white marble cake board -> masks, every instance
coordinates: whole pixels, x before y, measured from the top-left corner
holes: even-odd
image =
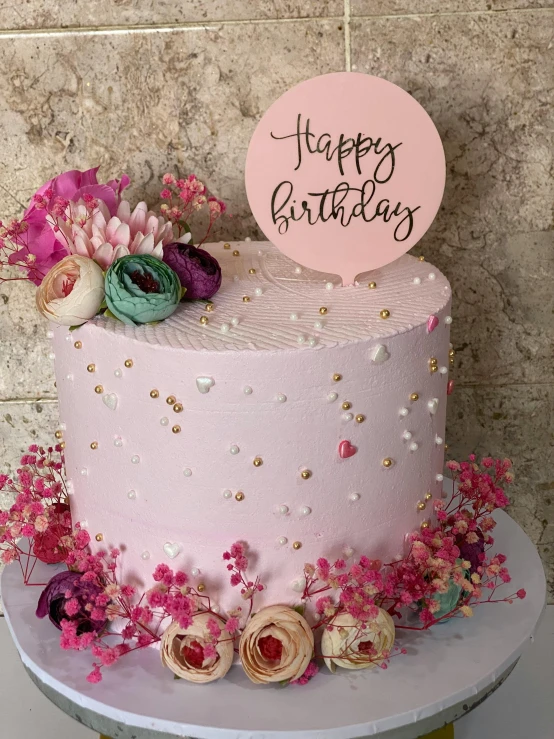
[[[545,577],[537,551],[523,531],[507,514],[498,511],[494,550],[506,553],[513,582],[503,587],[506,595],[524,586],[528,596],[511,604],[500,603],[478,606],[472,619],[454,619],[427,632],[398,632],[409,654],[393,658],[388,669],[331,674],[324,668],[308,685],[300,687],[254,686],[237,666],[223,680],[203,686],[173,680],[171,673],[162,667],[156,649],[139,650],[104,671],[104,682],[92,686],[85,681],[93,660],[90,653],[66,652],[59,648],[59,633],[48,621],[34,617],[40,588],[22,586],[19,565],[7,566],[2,575],[2,596],[8,625],[23,662],[35,683],[63,710],[90,727],[117,739],[155,739],[169,737],[194,737],[201,739],[346,739],[376,735],[398,739],[413,739],[459,717],[483,700],[509,673],[528,641],[532,639],[545,604]],[[35,573],[38,582],[47,580],[57,569],[38,563]]]

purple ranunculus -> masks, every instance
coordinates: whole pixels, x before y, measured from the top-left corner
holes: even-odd
[[[472,543],[465,542],[465,537],[461,544],[459,544],[460,554],[461,558],[470,562],[470,575],[477,571],[477,568],[481,565],[485,548],[484,536],[478,528],[476,532],[479,541]]]
[[[82,573],[67,570],[59,573],[52,577],[41,594],[37,607],[36,614],[39,619],[49,616],[50,621],[61,631],[61,621],[66,620],[78,623],[77,634],[93,631],[100,631],[106,625],[106,620],[91,620],[88,610],[84,610],[88,603],[94,605],[94,599],[103,592],[101,587],[94,583],[82,582]],[[72,615],[68,615],[64,610],[65,602],[70,599],[76,599],[80,606],[79,610]]]
[[[179,277],[182,286],[186,288],[184,300],[210,299],[220,288],[222,278],[220,265],[214,257],[205,250],[190,245],[174,242],[163,247],[163,261],[176,272]]]

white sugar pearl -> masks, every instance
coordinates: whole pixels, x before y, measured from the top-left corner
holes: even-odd
[[[80,474],[83,476],[87,476],[88,475],[88,471],[87,468],[83,468],[80,470]]]
[[[282,515],[287,515],[289,512],[289,507],[286,505],[281,505],[279,508],[279,513]]]
[[[118,437],[114,439],[114,446],[118,448],[122,447],[123,446],[123,442],[121,438],[119,437]]]
[[[290,320],[293,321],[297,321],[298,319],[298,314],[294,312],[290,314]]]
[[[80,521],[80,527],[83,529],[88,529],[89,525],[88,520],[84,519]]]
[[[224,498],[227,499],[231,499],[232,497],[232,491],[227,489],[228,490],[224,490],[223,495]]]
[[[322,329],[324,324],[323,323],[322,321],[318,320],[314,322],[314,328],[318,329]]]
[[[309,338],[308,342],[309,346],[314,347],[318,342],[317,338],[313,337],[309,337]]]
[[[132,490],[131,490],[127,492],[127,497],[132,500],[136,499],[136,491]]]
[[[417,451],[419,447],[419,446],[416,442],[412,442],[409,446],[410,451]]]
[[[328,290],[332,290],[334,288],[334,284],[331,282],[326,282],[326,289]]]
[[[287,537],[283,536],[279,536],[277,540],[278,544],[282,546],[286,545],[288,542],[288,541]]]
[[[192,476],[192,470],[189,468],[185,468],[183,471],[183,473],[185,477],[189,477]]]
[[[306,516],[311,514],[312,510],[311,508],[307,506],[303,506],[300,512],[302,516]]]
[[[240,452],[240,448],[236,445],[231,445],[230,450],[229,450],[232,455],[235,455],[239,453]]]
[[[227,323],[222,323],[220,329],[222,333],[226,333],[229,332],[230,328],[230,325]]]
[[[54,360],[55,358],[55,354],[54,352],[50,352],[48,355],[48,357],[50,360]]]
[[[421,278],[419,277],[415,277],[413,280],[413,284],[418,285],[422,284],[421,283]]]
[[[432,281],[436,279],[436,274],[434,272],[430,272],[428,276],[428,279]]]
[[[445,324],[450,325],[452,322],[452,317],[450,316],[446,316],[444,320]]]
[[[339,395],[335,392],[332,392],[328,394],[327,399],[329,402],[333,402],[337,400],[338,396]]]
[[[73,374],[67,374],[66,376],[66,380],[69,381],[73,381],[74,377]]]
[[[442,482],[444,478],[445,477],[441,474],[437,474],[435,479],[437,480],[435,481]]]
[[[403,432],[403,435],[402,435],[405,440],[411,440],[412,438],[412,433],[407,430]]]
[[[194,567],[191,569],[191,573],[193,577],[198,577],[200,574],[200,569],[196,567]]]
[[[302,268],[298,266],[294,270],[296,274],[301,274],[302,272]]]
[[[247,395],[248,395],[252,394],[253,390],[251,386],[245,386],[243,389],[244,394]]]
[[[147,551],[143,551],[141,555],[141,557],[143,560],[147,560],[150,559],[150,553]]]
[[[354,552],[354,548],[347,546],[345,546],[342,553],[345,558],[348,559],[353,556]]]
[[[131,463],[134,464],[138,464],[140,461],[140,457],[137,455],[133,455],[131,458]]]
[[[246,238],[245,236],[245,242],[249,242],[251,241],[251,237],[247,236]]]
[[[68,494],[72,495],[74,492],[74,485],[72,480],[68,479],[66,482],[66,486],[68,493]]]
[[[449,369],[445,366],[441,366],[439,370],[440,374],[447,374],[448,370]]]
[[[351,421],[353,418],[353,414],[351,413],[347,413],[343,414],[343,420],[347,422]]]
[[[261,287],[256,287],[258,288],[255,288],[254,292],[256,296],[261,296],[263,293],[263,291]]]
[[[211,610],[215,613],[217,614],[220,613],[220,607],[216,604],[211,603]]]
[[[263,256],[263,252],[262,250],[258,250],[258,256]]]
[[[63,432],[64,431],[67,429],[67,426],[65,422],[61,422],[63,423],[60,423],[60,428]]]
[[[409,409],[405,407],[401,407],[399,411],[400,416],[404,417],[408,415],[409,413]]]
[[[440,436],[436,436],[435,439],[435,443],[440,446],[441,445],[443,444],[443,440]]]
[[[235,275],[234,274],[233,279],[235,282],[239,281],[239,279],[238,275]]]
[[[297,342],[300,344],[304,344],[306,342],[306,338],[304,335],[300,334],[297,338]]]
[[[118,378],[121,378],[122,376],[122,370],[118,368],[114,370],[114,376]]]
[[[162,417],[160,420],[160,424],[163,426],[167,426],[169,422],[169,419],[166,417]]]
[[[231,322],[232,326],[236,327],[237,326],[239,325],[239,321],[240,322],[238,317],[232,317]]]
[[[355,502],[359,500],[360,496],[358,493],[354,492],[349,495],[349,499],[353,502]]]
[[[54,332],[52,330],[48,330],[46,333],[46,337],[49,339],[52,339],[54,336]]]
[[[283,403],[287,401],[287,396],[281,393],[280,392],[277,396],[277,398],[278,402]]]
[[[72,336],[70,332],[69,334],[66,335],[65,340],[69,342],[70,341],[72,340]]]

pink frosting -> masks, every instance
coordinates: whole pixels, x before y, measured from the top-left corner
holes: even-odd
[[[239,593],[229,585],[222,554],[236,539],[248,542],[253,570],[267,587],[259,603],[298,602],[304,562],[343,555],[345,548],[386,561],[404,553],[405,536],[432,513],[416,508],[427,492],[440,495],[448,376],[450,289],[447,279],[431,265],[408,256],[371,273],[357,287],[341,288],[337,278],[299,268],[267,243],[242,242],[225,249],[222,243],[206,247],[222,265],[223,282],[210,313],[203,302],[182,304],[173,316],[156,326],[129,327],[110,319],[97,319],[70,333],[62,326],[55,330],[56,371],[74,518],[87,526],[95,547],[120,546],[125,579],[150,587],[152,570],[159,561],[191,571],[225,611],[242,604]],[[183,410],[177,413],[165,400],[172,395]],[[432,333],[427,332],[431,315],[439,320]],[[430,372],[430,358],[437,359],[438,372]]]

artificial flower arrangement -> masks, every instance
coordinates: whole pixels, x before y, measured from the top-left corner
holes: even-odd
[[[0,562],[19,562],[25,584],[31,584],[36,561],[67,564],[68,569],[51,577],[38,601],[37,617],[47,617],[61,632],[60,644],[63,649],[90,650],[94,659],[88,682],[100,682],[103,670],[134,650],[158,643],[163,664],[177,677],[203,684],[224,677],[238,652],[244,672],[253,683],[305,684],[317,674],[321,660],[333,672],[338,668],[353,669],[386,668],[391,657],[406,651],[395,645],[395,635],[404,629],[424,630],[455,617],[471,617],[473,607],[489,602],[509,602],[526,596],[524,589],[504,598],[497,595],[498,586],[511,581],[504,554],[492,553],[495,522],[492,513],[509,505],[502,486],[512,482],[511,461],[485,458],[478,464],[473,454],[466,463],[447,462],[454,479],[452,499],[433,501],[437,523],[409,535],[409,551],[404,558],[386,564],[345,550],[344,557],[331,563],[325,557],[304,566],[304,588],[299,606],[275,605],[256,610],[256,596],[265,589],[259,579],[248,575],[248,545],[237,541],[221,557],[230,574],[230,586],[239,588],[242,605],[224,615],[201,586],[192,585],[187,574],[160,563],[153,572],[153,587],[142,593],[121,581],[117,571],[118,549],[91,554],[88,533],[77,523],[72,527],[64,471],[63,445],[47,448],[31,446],[14,478],[0,474],[0,490],[16,496],[9,511],[0,512]],[[314,604],[313,626],[305,617],[308,604]]]
[[[114,317],[129,325],[157,322],[170,316],[182,300],[210,299],[221,285],[221,271],[218,263],[209,253],[199,247],[207,238],[215,222],[226,210],[224,203],[208,193],[203,183],[194,175],[178,180],[171,173],[163,176],[161,215],[156,215],[142,201],[133,209],[121,195],[130,182],[127,176],[100,185],[97,180],[98,167],[82,172],[76,170],[64,172],[43,185],[34,195],[22,218],[0,226],[0,269],[9,266],[19,267],[24,276],[0,278],[0,283],[12,279],[25,279],[37,285],[36,302],[39,312],[54,323],[76,328],[100,313]],[[191,215],[205,207],[210,211],[207,231],[198,246],[192,246],[189,223]]]

